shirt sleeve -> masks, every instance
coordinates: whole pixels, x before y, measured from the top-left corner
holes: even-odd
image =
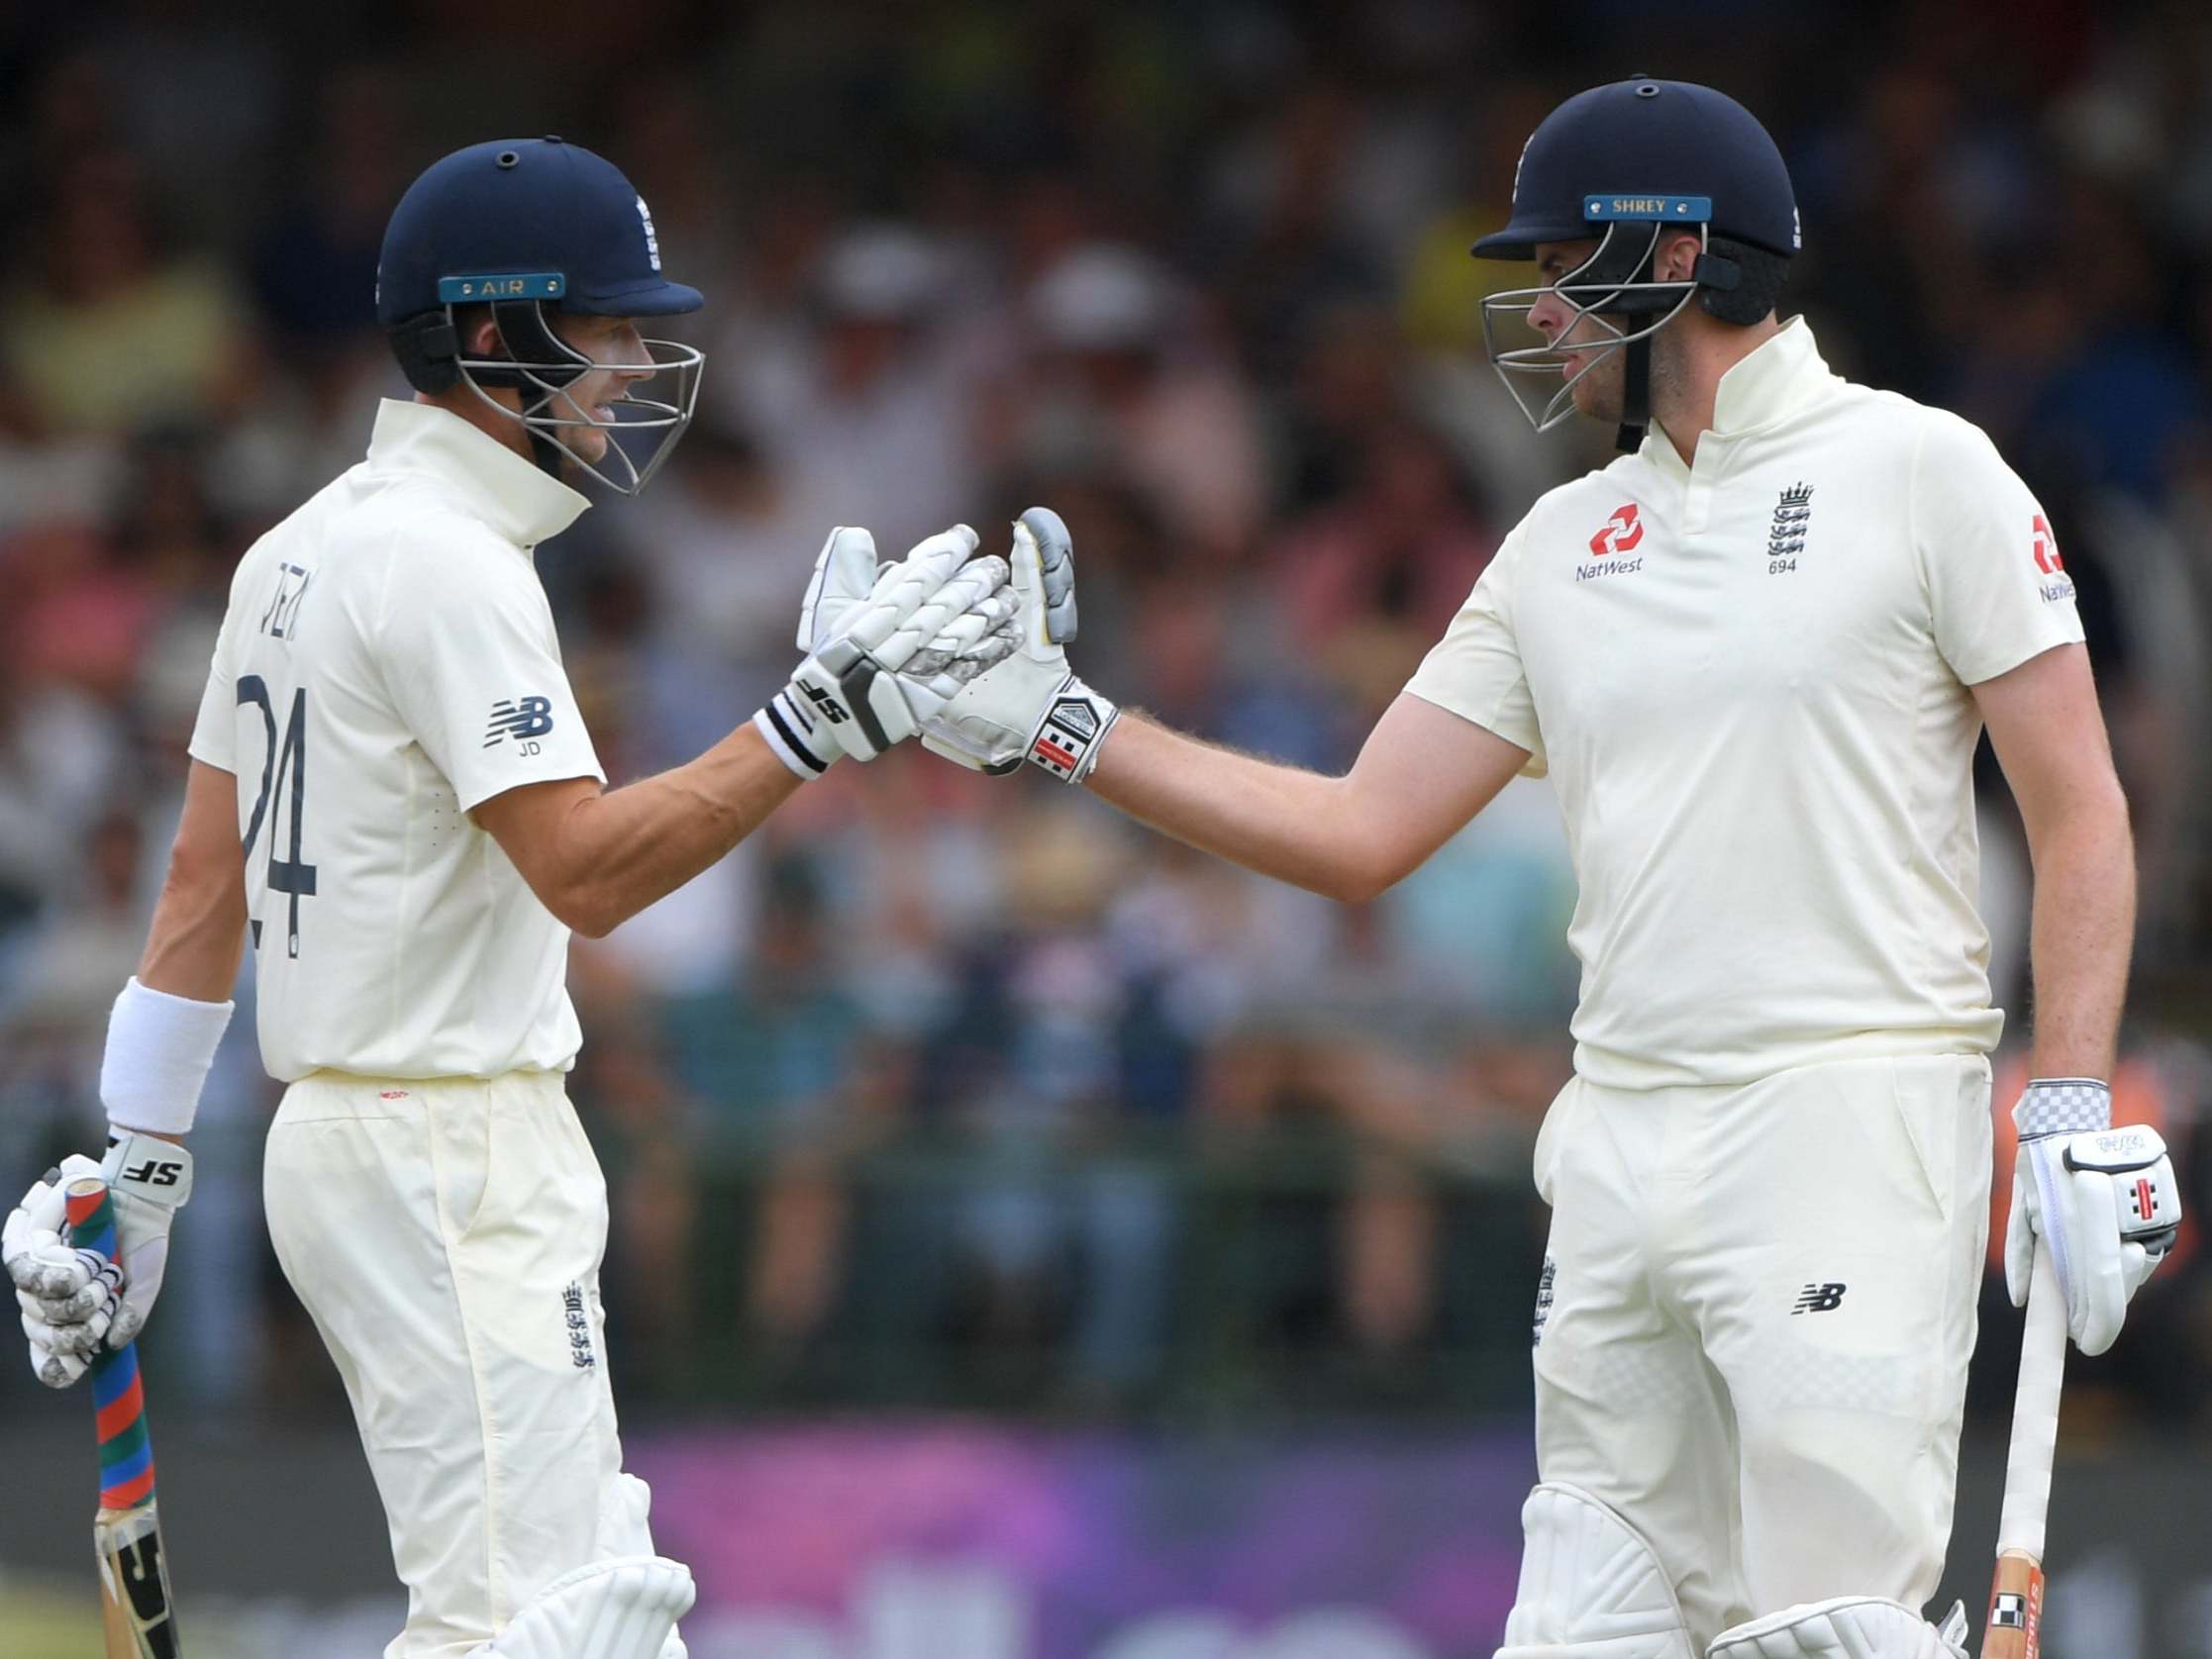
[[[1971,685],[1993,678],[2056,646],[2084,639],[2074,594],[2047,517],[2025,484],[1979,429],[1953,417],[1938,417],[1922,437],[1913,475],[1913,526],[1916,548],[1927,582],[1936,647],[1962,684]]]
[[[551,610],[533,567],[519,551],[485,539],[439,550],[401,549],[392,557],[378,637],[380,662],[397,710],[414,738],[452,785],[462,812],[517,786],[580,777],[606,781],[560,660]]]
[[[1460,717],[1531,752],[1522,775],[1544,776],[1549,764],[1512,624],[1509,585],[1522,534],[1516,529],[1485,569],[1442,639],[1431,649],[1405,688],[1409,693]]]
[[[238,731],[236,677],[230,664],[235,607],[227,610],[212,651],[208,676],[188,746],[189,757],[235,775],[238,770],[236,755]]]

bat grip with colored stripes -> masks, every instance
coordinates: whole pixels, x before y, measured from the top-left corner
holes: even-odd
[[[1997,1539],[1997,1559],[1982,1659],[2038,1659],[2044,1600],[2043,1557],[2068,1332],[2065,1298],[2048,1243],[2038,1238],[2031,1278]]]
[[[103,1345],[90,1363],[89,1372],[95,1407],[100,1465],[100,1506],[102,1513],[127,1511],[148,1505],[154,1499],[154,1469],[135,1342],[114,1350]],[[71,1183],[64,1196],[72,1243],[116,1260],[117,1242],[113,1200],[104,1181],[88,1176]]]

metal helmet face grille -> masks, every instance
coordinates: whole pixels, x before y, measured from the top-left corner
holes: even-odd
[[[536,301],[494,306],[494,320],[502,342],[514,355],[499,358],[459,357],[455,362],[462,383],[484,404],[513,420],[606,487],[624,495],[638,495],[665,461],[693,418],[705,358],[700,348],[669,340],[643,339],[647,358],[641,362],[599,362],[574,349],[550,327]],[[588,372],[626,367],[651,369],[655,377],[672,373],[676,377],[672,392],[658,399],[627,390],[611,405],[616,418],[600,421],[569,390]],[[607,433],[606,450],[597,463],[580,454],[568,438],[581,428]],[[523,408],[517,413],[491,396],[487,388],[515,389],[523,394]],[[651,438],[643,460],[633,451]]]
[[[1548,431],[1573,414],[1573,387],[1615,352],[1653,338],[1690,302],[1698,286],[1696,280],[1659,281],[1648,277],[1662,234],[1691,227],[1644,221],[1613,221],[1588,258],[1552,285],[1502,291],[1481,300],[1481,323],[1486,353],[1517,406],[1538,432]],[[1529,314],[1547,295],[1558,299],[1569,313],[1566,327],[1551,339],[1529,321]],[[1568,349],[1588,355],[1570,377],[1565,372]],[[1607,336],[1594,343],[1587,338],[1592,328]],[[1705,226],[1695,227],[1702,245],[1707,239]]]

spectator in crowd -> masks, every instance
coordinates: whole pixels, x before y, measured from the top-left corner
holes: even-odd
[[[948,273],[942,251],[924,235],[905,223],[873,222],[847,229],[828,245],[807,287],[812,327],[783,353],[762,353],[738,360],[723,408],[757,439],[783,489],[811,523],[866,523],[886,547],[904,546],[972,508],[976,478],[966,387],[947,348]]]
[[[127,150],[109,147],[71,156],[50,177],[37,222],[26,229],[41,267],[15,291],[0,314],[0,361],[7,363],[23,416],[35,429],[62,436],[120,434],[153,417],[209,419],[237,408],[251,383],[254,341],[245,326],[236,282],[222,263],[170,252],[154,223],[143,165]]]

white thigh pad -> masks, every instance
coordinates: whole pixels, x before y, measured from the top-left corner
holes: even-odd
[[[1523,1509],[1524,1547],[1517,1596],[1496,1659],[1697,1659],[1671,1586],[1648,1542],[1625,1518],[1588,1493],[1566,1484],[1543,1483],[1533,1490]]]
[[[627,1556],[598,1561],[560,1576],[524,1607],[493,1641],[477,1651],[473,1659],[662,1659],[664,1652],[683,1652],[673,1633],[676,1620],[692,1606],[696,1592],[687,1568],[659,1556]]]
[[[1966,1621],[1962,1606],[1955,1606],[1939,1629],[1899,1603],[1885,1599],[1849,1597],[1796,1606],[1723,1632],[1709,1650],[1708,1659],[1965,1659]]]

